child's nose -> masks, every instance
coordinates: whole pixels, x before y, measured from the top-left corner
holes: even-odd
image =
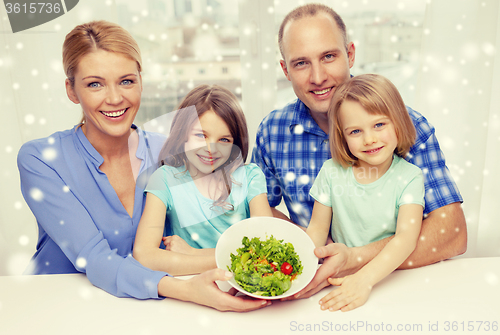
[[[365,144],[368,145],[375,143],[377,140],[376,135],[371,132],[367,132],[364,138]]]
[[[214,142],[207,140],[207,144],[206,149],[208,152],[212,154],[218,151],[217,144]]]

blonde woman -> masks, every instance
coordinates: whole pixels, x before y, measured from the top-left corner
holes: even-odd
[[[18,155],[18,162],[23,196],[36,218],[39,230],[37,249],[27,273],[35,274],[85,273],[92,284],[120,297],[133,297],[141,299],[168,297],[194,302],[223,310],[247,311],[265,306],[267,302],[246,300],[221,292],[215,284],[215,280],[228,280],[230,275],[222,269],[214,269],[188,280],[176,279],[161,271],[153,271],[143,266],[131,256],[136,230],[141,217],[145,200],[144,190],[149,172],[157,167],[156,159],[165,140],[164,136],[139,130],[132,122],[139,110],[142,90],[141,57],[137,43],[126,30],[115,24],[104,21],[93,21],[76,27],[67,35],[63,47],[63,63],[66,74],[66,88],[69,99],[83,108],[83,121],[72,129],[57,132],[46,138],[32,141],[23,145]]]

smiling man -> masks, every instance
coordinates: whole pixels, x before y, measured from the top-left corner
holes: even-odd
[[[291,83],[298,99],[281,109],[272,111],[260,124],[252,157],[252,161],[261,167],[267,177],[268,199],[275,216],[289,220],[303,227],[307,227],[311,216],[314,200],[308,193],[324,162],[331,158],[329,143],[327,111],[336,88],[348,78],[355,59],[355,45],[347,39],[346,28],[342,18],[329,7],[319,4],[308,4],[297,8],[287,15],[280,26],[278,40],[282,58],[280,63],[286,77]],[[434,129],[423,116],[411,108],[407,108],[418,134],[415,144],[406,158],[410,162],[420,167],[424,173],[426,191],[424,217],[420,238],[416,249],[401,268],[408,268],[426,265],[461,254],[466,251],[467,233],[464,215],[460,205],[462,198],[446,166],[444,157],[434,133]],[[327,285],[326,278],[330,276],[344,276],[355,272],[373,258],[388,242],[389,238],[358,248],[348,248],[336,242],[315,250],[317,257],[327,257],[316,276],[306,290],[308,296]],[[275,208],[284,199],[290,218]]]

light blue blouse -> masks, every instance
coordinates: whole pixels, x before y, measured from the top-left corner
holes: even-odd
[[[367,184],[360,184],[356,179],[352,167],[346,169],[331,159],[324,163],[310,191],[311,196],[317,201],[324,205],[332,208],[331,236],[334,241],[345,244],[349,247],[356,247],[363,246],[395,234],[400,206],[407,204],[416,204],[424,206],[424,189],[423,175],[421,169],[394,154],[390,168],[374,182]],[[378,171],[374,168],[359,173],[376,175]]]
[[[156,168],[156,159],[165,139],[163,135],[145,132],[133,125],[140,137],[136,155],[142,161],[139,176],[136,183],[134,210],[132,218],[126,211],[106,176],[99,168],[104,160],[86,138],[81,127],[55,133],[48,137],[28,142],[21,147],[18,156],[18,166],[20,173],[22,193],[28,205],[36,218],[39,230],[39,236],[35,254],[26,272],[30,274],[85,273],[93,284],[116,296],[122,297],[149,298],[158,298],[157,284],[166,273],[153,271],[143,266],[131,256],[137,227],[143,211],[145,202],[144,189],[149,176]]]
[[[263,172],[254,164],[240,166],[232,175],[232,181],[231,192],[227,200],[235,209],[231,210],[213,206],[214,200],[204,197],[197,188],[189,172],[183,167],[174,167],[165,165],[160,168],[152,175],[146,190],[159,198],[165,205],[167,209],[166,228],[167,234],[179,235],[190,245],[195,248],[215,248],[220,235],[233,224],[250,217],[249,204],[252,199],[259,194],[266,193],[267,187]]]

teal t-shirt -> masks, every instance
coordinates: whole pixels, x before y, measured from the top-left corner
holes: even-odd
[[[406,204],[415,204],[424,205],[424,183],[421,169],[398,156],[394,155],[393,161],[388,171],[373,183],[367,184],[361,184],[356,180],[352,167],[346,169],[331,159],[324,163],[310,191],[310,195],[317,201],[324,205],[332,208],[332,218],[331,229],[332,239],[336,242],[343,243],[350,247],[362,246],[395,234],[399,207]],[[365,173],[376,173],[373,171],[365,171]]]
[[[230,195],[227,200],[235,209],[231,210],[217,206],[213,206],[214,200],[204,197],[197,188],[189,172],[183,167],[174,167],[165,165],[156,170],[151,176],[145,192],[149,192],[160,198],[167,208],[166,219],[167,230],[173,235],[178,235],[194,248],[214,248],[221,234],[234,223],[250,217],[249,204],[254,197],[267,191],[265,176],[261,170],[254,163],[239,167],[232,175],[232,186]]]

